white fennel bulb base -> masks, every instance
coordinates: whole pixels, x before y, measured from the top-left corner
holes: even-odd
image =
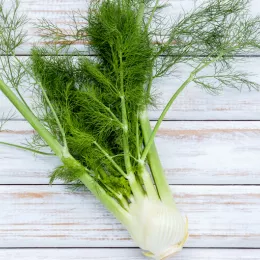
[[[131,222],[127,227],[130,234],[139,247],[145,251],[144,254],[157,260],[163,259],[173,255],[181,250],[188,237],[188,224],[187,219],[185,219],[174,205],[172,206],[166,205],[159,200],[153,200],[146,197],[132,203],[131,203],[129,211],[131,218]]]

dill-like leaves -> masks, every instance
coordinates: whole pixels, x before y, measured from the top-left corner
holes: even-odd
[[[251,82],[246,74],[235,71],[232,67],[232,62],[236,55],[248,52],[259,47],[260,17],[249,17],[247,8],[249,0],[210,0],[186,14],[181,15],[169,23],[159,14],[165,6],[159,5],[159,1],[147,0],[93,0],[87,16],[74,13],[72,30],[64,31],[56,25],[43,19],[38,26],[46,43],[45,47],[33,47],[30,63],[19,63],[14,51],[23,41],[24,37],[21,28],[25,21],[24,17],[17,17],[18,1],[14,2],[14,12],[6,13],[4,9],[0,9],[2,37],[0,43],[2,52],[8,56],[1,60],[5,78],[15,88],[17,93],[26,104],[19,90],[23,76],[28,75],[34,80],[35,92],[40,100],[37,104],[38,118],[56,140],[66,148],[71,156],[76,159],[94,181],[112,197],[122,203],[122,196],[128,199],[133,192],[129,180],[129,175],[134,174],[144,193],[146,188],[143,178],[144,167],[150,167],[154,181],[160,194],[160,186],[155,175],[162,175],[163,171],[153,172],[153,163],[157,161],[158,157],[149,158],[149,163],[145,164],[156,133],[167,111],[182,90],[192,81],[206,90],[215,93],[225,87],[234,87],[239,89],[244,86],[251,88],[258,88],[258,84]],[[172,72],[181,62],[190,66],[191,74],[167,104],[154,129],[143,130],[141,116],[156,97],[151,94],[152,80]],[[77,165],[64,160],[64,165],[57,168],[51,176],[51,182],[58,177],[66,182],[77,182],[84,171]],[[72,45],[77,40],[81,41],[92,55],[91,57],[77,50],[72,51]],[[200,72],[211,65],[213,69],[212,75],[201,75]],[[36,147],[44,141],[40,135],[36,136],[33,143]],[[16,67],[11,61],[11,55],[15,60]],[[10,33],[11,30],[18,33]]]

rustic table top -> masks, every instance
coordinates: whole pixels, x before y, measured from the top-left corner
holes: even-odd
[[[241,259],[260,260],[260,169],[259,165],[260,151],[260,94],[255,91],[227,89],[217,96],[212,96],[191,85],[183,92],[169,112],[157,136],[156,143],[174,196],[179,207],[189,218],[190,236],[185,248],[175,259],[180,260],[236,260]],[[5,146],[0,146],[0,259],[7,260],[28,259],[32,260],[49,259],[77,260],[82,259],[144,259],[140,250],[136,248],[125,229],[115,220],[91,194],[79,192],[71,193],[66,186],[59,183],[48,186],[48,175],[54,167],[60,164],[58,159],[33,154]],[[42,17],[49,19],[60,26],[68,23],[68,11],[87,10],[88,0],[21,0],[21,12],[25,12],[33,22]],[[154,124],[164,104],[188,73],[186,66],[180,66],[177,71],[178,77],[166,77],[157,81],[154,86],[158,93],[162,93],[157,110],[151,110],[149,114],[153,125]],[[32,136],[33,130],[18,113],[15,118],[7,123],[4,131],[0,132],[0,140],[13,143],[20,143]],[[242,63],[237,63],[238,69],[260,75],[260,53],[249,53]],[[173,7],[166,10],[171,14],[178,14],[182,9],[189,10],[201,1],[189,0],[169,0]],[[17,52],[21,59],[29,55],[30,49],[34,42],[39,40],[38,32],[28,25],[29,40]],[[13,107],[0,92],[0,121]],[[260,12],[260,0],[253,0],[251,8],[252,13]],[[252,75],[252,79],[260,83],[260,78]],[[30,100],[30,92],[25,92],[26,99]]]

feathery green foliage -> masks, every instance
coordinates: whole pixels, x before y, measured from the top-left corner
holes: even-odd
[[[167,112],[180,93],[192,82],[212,93],[217,93],[225,87],[258,89],[259,85],[249,79],[249,75],[237,71],[231,66],[236,55],[247,53],[260,47],[260,17],[251,17],[248,13],[249,0],[209,0],[189,13],[185,13],[171,22],[166,20],[160,13],[165,6],[159,4],[159,0],[92,0],[87,17],[78,13],[73,16],[74,32],[64,31],[56,25],[46,20],[41,21],[39,27],[46,43],[44,47],[35,46],[32,50],[30,60],[22,63],[15,54],[15,50],[25,41],[22,29],[26,19],[17,15],[18,1],[14,1],[13,11],[4,11],[4,2],[0,3],[0,30],[1,36],[0,49],[5,56],[0,59],[2,64],[0,88],[33,127],[37,133],[30,149],[38,150],[44,145],[49,146],[63,162],[51,175],[51,183],[56,179],[60,179],[67,183],[73,183],[77,186],[84,185],[123,223],[129,227],[129,209],[133,203],[148,198],[154,201],[159,201],[171,208],[175,207],[169,187],[166,180],[154,142],[155,136]],[[151,129],[147,115],[147,107],[153,104],[156,99],[151,90],[154,79],[174,72],[179,64],[190,65],[190,74],[166,105],[153,130]],[[28,77],[37,97],[37,112],[33,112],[22,96],[20,90],[23,80]],[[82,42],[88,52],[73,50],[73,43],[78,40]],[[200,73],[207,67],[212,68],[212,74],[206,75]],[[177,245],[181,248],[187,237],[186,232]],[[13,88],[18,96],[17,98],[7,85]]]

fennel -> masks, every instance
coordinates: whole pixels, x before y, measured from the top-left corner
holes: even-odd
[[[247,14],[248,0],[216,0],[208,1],[189,13],[183,15],[172,23],[161,23],[164,18],[159,15],[162,8],[158,1],[142,0],[96,0],[91,3],[88,16],[80,15],[80,19],[88,23],[79,23],[74,15],[74,33],[64,31],[44,19],[38,26],[46,43],[45,47],[35,46],[28,61],[22,63],[14,52],[24,41],[25,36],[22,29],[27,20],[17,14],[19,5],[18,1],[13,1],[13,9],[6,11],[1,1],[0,15],[1,51],[5,56],[1,56],[2,67],[0,85],[0,89],[36,131],[36,135],[30,148],[9,144],[19,148],[41,153],[41,146],[47,146],[60,158],[63,164],[54,170],[50,178],[51,184],[56,178],[77,186],[86,186],[128,230],[137,245],[145,251],[145,255],[158,259],[167,257],[181,250],[188,236],[188,222],[180,213],[176,207],[159,158],[154,141],[157,132],[167,112],[181,92],[192,82],[213,93],[220,91],[224,87],[234,87],[239,89],[243,86],[258,89],[258,84],[250,81],[246,75],[235,71],[232,67],[232,61],[237,54],[242,54],[259,48],[260,17],[251,17]],[[189,76],[169,100],[153,130],[151,128],[147,113],[147,107],[153,105],[154,97],[151,92],[153,80],[172,72],[180,62],[190,66],[191,71]],[[30,77],[30,83],[37,94],[37,110],[31,109],[21,94],[20,90],[24,77]],[[76,49],[71,52],[73,43],[79,40],[92,51],[93,59]],[[214,71],[211,75],[201,77],[200,73],[207,67],[212,67]]]

